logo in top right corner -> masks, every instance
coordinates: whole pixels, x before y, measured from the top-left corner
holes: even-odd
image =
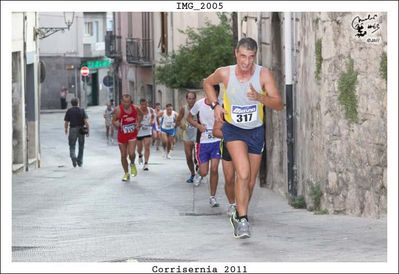
[[[357,16],[353,18],[351,25],[351,26],[354,31],[354,36],[359,39],[368,43],[376,44],[380,44],[382,41],[380,34],[381,24],[378,14],[369,14],[365,17]]]

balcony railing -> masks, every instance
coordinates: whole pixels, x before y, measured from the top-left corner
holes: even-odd
[[[120,58],[122,57],[121,42],[121,36],[118,36],[114,34],[111,32],[107,32],[106,36],[105,37],[105,55],[110,58]]]
[[[150,39],[130,38],[126,38],[126,58],[128,63],[137,64],[144,66],[151,66],[153,63],[153,41],[154,40]]]

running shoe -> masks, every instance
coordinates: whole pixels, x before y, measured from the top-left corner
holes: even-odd
[[[189,179],[186,180],[186,183],[193,183],[194,181],[193,182],[194,178],[194,175],[191,175]]]
[[[172,157],[171,158],[171,153],[169,152],[166,157],[167,159],[171,159]]]
[[[213,207],[219,207],[219,205],[217,201],[215,196],[211,196],[209,199],[210,206]]]
[[[150,170],[148,169],[148,165],[146,162],[143,167],[144,172],[145,171],[146,171]]]
[[[195,186],[199,186],[201,183],[203,179],[203,177],[202,177],[197,173],[194,178],[193,181]]]
[[[230,216],[231,216],[235,213],[236,209],[236,205],[234,204],[229,204],[227,211],[227,215]]]
[[[135,164],[132,164],[130,165],[131,169],[131,175],[135,177],[136,175],[137,177],[137,169]]]
[[[125,174],[122,179],[122,181],[127,181],[131,178],[130,177],[129,173],[125,173]]]
[[[236,217],[237,212],[235,211],[233,215],[230,217],[230,221],[233,227],[233,234],[235,238],[241,239],[250,238],[251,234],[250,236],[249,224],[248,221],[244,218],[243,218],[239,220]]]

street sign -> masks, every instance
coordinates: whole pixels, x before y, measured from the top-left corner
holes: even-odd
[[[103,79],[103,83],[106,87],[110,87],[113,86],[113,77],[109,76],[105,76]]]
[[[89,74],[89,68],[85,66],[84,65],[81,69],[81,71],[80,71],[82,76],[88,76]]]

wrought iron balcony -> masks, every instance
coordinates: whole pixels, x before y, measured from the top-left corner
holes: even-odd
[[[141,65],[142,66],[152,66],[153,62],[153,41],[154,40],[150,39],[130,38],[126,38],[126,58],[128,63]]]
[[[121,36],[118,36],[114,34],[111,32],[107,32],[106,36],[105,37],[105,55],[110,58],[120,58],[122,57],[121,42]]]

